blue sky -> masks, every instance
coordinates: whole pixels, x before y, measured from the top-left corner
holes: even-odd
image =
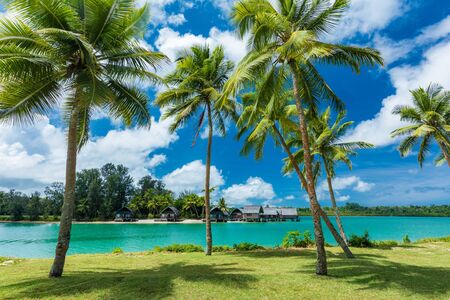
[[[348,119],[356,122],[347,139],[368,141],[377,145],[376,149],[362,152],[355,158],[353,172],[342,166],[338,167],[335,185],[341,205],[349,201],[369,205],[450,204],[450,172],[448,167],[434,167],[432,161],[437,152],[435,146],[423,169],[419,168],[414,154],[402,160],[396,150],[398,142],[389,138],[389,132],[402,124],[391,112],[394,105],[410,103],[409,90],[436,81],[450,90],[450,7],[439,0],[354,0],[341,25],[327,39],[336,42],[375,47],[381,51],[387,63],[384,68],[364,69],[359,76],[348,70],[334,67],[320,66],[322,73],[334,90],[347,103]],[[161,179],[174,191],[190,190],[200,193],[203,185],[206,140],[200,138],[193,148],[191,144],[195,131],[189,124],[172,135],[167,131],[171,120],[160,120],[159,108],[151,107],[155,122],[151,130],[135,129],[124,129],[118,120],[110,120],[102,112],[98,112],[92,125],[92,139],[80,154],[79,169],[97,167],[107,162],[121,163],[129,167],[134,177],[138,178],[149,173]],[[229,203],[235,205],[253,203],[304,207],[308,204],[295,176],[282,176],[280,171],[283,154],[271,141],[266,146],[264,159],[260,161],[238,155],[243,143],[236,141],[234,125],[230,124],[227,137],[214,137],[212,184],[218,187],[214,198],[224,196]],[[245,54],[245,42],[237,39],[233,28],[226,18],[233,0],[192,1],[170,0],[150,0],[151,19],[144,42],[153,49],[162,51],[173,59],[179,51],[194,44],[207,43],[213,46],[223,44],[228,58],[236,62]],[[14,188],[28,192],[36,189],[41,190],[47,183],[64,180],[65,140],[58,113],[48,118],[44,118],[33,127],[25,128],[0,127],[0,189]],[[326,189],[321,179],[318,186],[318,193],[322,203],[329,204]],[[152,100],[159,90],[149,88],[149,95]],[[173,64],[163,69],[162,74],[169,72]]]

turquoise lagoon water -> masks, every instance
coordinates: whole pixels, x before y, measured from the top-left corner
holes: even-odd
[[[119,247],[128,252],[149,250],[156,246],[162,246],[177,243],[191,243],[204,245],[204,224],[74,224],[73,228],[69,254],[92,253],[110,253],[114,248]],[[450,218],[408,217],[343,217],[343,222],[348,234],[362,234],[365,230],[369,231],[371,238],[378,240],[401,240],[407,233],[412,240],[427,237],[437,237],[450,235]],[[58,233],[59,224],[0,223],[0,256],[25,257],[23,258],[52,257]],[[286,232],[294,230],[313,230],[311,217],[302,217],[300,222],[274,223],[235,223],[213,224],[213,239],[215,245],[230,245],[241,242],[251,242],[266,246],[272,246],[279,245]],[[330,233],[325,229],[326,239],[330,244],[334,242]]]

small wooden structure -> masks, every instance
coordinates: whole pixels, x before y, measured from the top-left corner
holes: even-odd
[[[263,213],[263,209],[262,206],[245,206],[242,211],[243,215],[243,220],[249,222],[259,222],[261,219],[261,214]]]
[[[228,214],[227,212],[223,212],[219,207],[214,207],[214,208],[210,210],[210,216],[211,222],[227,222]]]
[[[243,214],[242,210],[238,208],[233,208],[229,214],[229,220],[232,221],[242,221],[243,219]]]
[[[299,220],[298,213],[296,208],[282,208],[280,209],[281,221],[293,221],[298,222]]]
[[[133,211],[127,207],[126,208],[125,206],[120,209],[116,211],[116,213],[114,221],[117,222],[131,222],[136,220],[133,217]]]
[[[177,208],[172,206],[169,206],[161,211],[159,221],[164,221],[175,222],[179,220],[179,212]]]
[[[281,209],[274,207],[265,207],[263,208],[263,212],[261,215],[261,220],[264,222],[271,222],[280,221],[281,219]]]

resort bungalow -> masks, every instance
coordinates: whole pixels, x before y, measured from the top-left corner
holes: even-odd
[[[243,219],[243,214],[242,210],[238,208],[233,208],[229,214],[229,220],[232,221],[242,221]]]
[[[172,206],[170,206],[161,211],[159,221],[166,221],[175,222],[179,220],[179,213],[178,209]]]
[[[131,222],[136,220],[133,217],[133,211],[127,207],[122,207],[122,208],[116,211],[114,222]]]
[[[295,208],[281,208],[280,211],[281,221],[299,221],[297,209]]]
[[[210,212],[210,216],[211,222],[227,222],[228,214],[227,212],[223,212],[219,207],[214,207]]]
[[[260,206],[245,206],[242,211],[243,215],[243,220],[249,222],[259,222],[261,217],[261,215],[263,212],[263,208]]]
[[[281,209],[274,207],[265,207],[263,208],[263,212],[261,215],[261,219],[263,222],[267,222],[280,221],[281,219]]]

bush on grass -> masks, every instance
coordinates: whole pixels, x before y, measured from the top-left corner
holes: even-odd
[[[351,236],[348,242],[350,247],[351,246],[353,247],[368,248],[373,247],[373,244],[371,240],[370,239],[369,234],[366,230],[364,234],[365,235],[360,236],[353,234]]]
[[[420,239],[415,242],[417,244],[423,243],[438,242],[450,242],[450,236],[446,236],[448,237],[431,238],[426,238]]]
[[[118,247],[114,249],[113,249],[112,253],[115,254],[121,254],[125,252],[119,247]]]
[[[290,248],[294,247],[297,248],[306,248],[313,245],[314,241],[312,240],[311,235],[309,231],[306,231],[302,233],[299,231],[289,231],[283,239],[282,244],[282,248]]]
[[[156,246],[153,250],[153,251],[158,252],[164,252],[183,253],[202,252],[204,251],[202,247],[203,246],[191,244],[173,244],[168,246],[162,247]]]
[[[229,252],[234,250],[233,248],[225,245],[221,245],[217,246],[213,246],[212,249],[213,252]]]
[[[391,240],[388,240],[384,241],[373,241],[372,243],[372,247],[379,248],[389,248],[399,246],[399,243],[397,241]]]
[[[234,246],[232,247],[237,251],[250,251],[266,249],[264,247],[257,244],[245,242],[237,244],[232,245]]]

